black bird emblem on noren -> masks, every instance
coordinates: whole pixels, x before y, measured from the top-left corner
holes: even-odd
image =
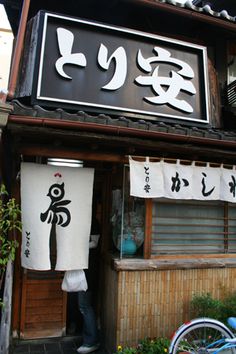
[[[63,199],[65,194],[64,183],[58,184],[59,183],[54,183],[54,184],[50,186],[47,196],[49,196],[51,200],[51,202],[48,208],[45,212],[40,214],[40,218],[42,222],[48,221],[47,222],[47,223],[56,224],[61,226],[64,227],[68,226],[71,220],[71,216],[70,212],[65,206],[72,202],[70,201],[72,200],[61,200]]]

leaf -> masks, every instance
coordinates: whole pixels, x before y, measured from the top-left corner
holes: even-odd
[[[15,199],[16,198],[8,198],[8,193],[4,184],[0,184],[0,275],[4,274],[7,264],[9,260],[15,260],[16,251],[19,246],[19,242],[13,238],[13,240],[9,239],[9,233],[15,230],[20,232],[22,231],[21,212],[20,208]]]

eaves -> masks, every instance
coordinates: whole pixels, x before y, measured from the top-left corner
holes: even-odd
[[[13,100],[12,103],[14,107],[13,111],[9,116],[8,123],[33,126],[40,126],[46,128],[54,128],[68,130],[97,132],[115,136],[138,137],[144,139],[156,139],[164,141],[183,143],[187,143],[202,146],[229,148],[236,149],[236,132],[219,129],[191,126],[187,126],[179,124],[168,124],[161,121],[137,120],[120,116],[121,117],[113,117],[105,114],[91,115],[81,111],[74,113],[70,113],[60,108],[52,111],[49,111],[39,106],[30,107],[24,105],[16,100]]]
[[[173,0],[122,0],[125,2],[146,7],[152,8],[152,9],[169,13],[187,18],[200,22],[207,23],[231,32],[236,32],[236,17],[229,15],[227,11],[223,10],[219,12],[213,11],[209,5],[201,7],[194,6],[190,0],[188,0],[185,4],[181,4]]]

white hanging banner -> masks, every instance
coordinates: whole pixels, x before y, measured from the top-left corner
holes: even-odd
[[[176,164],[166,163],[163,162],[163,171],[165,191],[163,195],[167,198],[176,199],[192,199],[192,177],[193,171],[191,166],[180,165],[179,159]]]
[[[88,268],[89,236],[90,236],[94,169],[87,168],[79,168],[61,167],[28,163],[22,163],[21,168],[21,197],[22,219],[23,226],[22,237],[21,257],[22,267],[37,270],[47,270],[51,269],[50,255],[50,234],[53,226],[55,227],[56,239],[56,270],[63,270],[84,269]]]
[[[191,199],[202,200],[219,200],[220,198],[220,188],[221,170],[220,168],[212,167],[210,167],[208,163],[206,167],[194,166],[193,169],[194,167],[193,181],[192,181],[194,188],[193,194],[193,198]]]
[[[130,173],[130,195],[139,197],[148,198],[162,197],[164,194],[164,188],[162,168],[161,169],[162,162],[150,162],[148,156],[145,162],[136,161],[129,157]]]
[[[235,202],[236,200],[236,171],[235,166],[232,170],[224,169],[222,168],[221,178],[221,182],[220,199],[224,201]]]
[[[218,200],[233,202],[236,202],[236,169],[234,168],[230,170],[222,167],[211,167],[209,163],[205,166],[196,166],[194,162],[190,165],[181,165],[179,159],[175,164],[163,162],[150,162],[148,158],[143,162],[136,161],[129,157],[130,169],[130,195],[145,198],[154,198],[163,197],[173,199]],[[149,173],[148,178],[147,177],[147,172]]]

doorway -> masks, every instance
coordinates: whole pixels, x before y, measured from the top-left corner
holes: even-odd
[[[103,220],[102,209],[103,211],[102,202],[102,190],[103,180],[101,174],[96,170],[94,181],[93,197],[92,208],[92,221],[90,235],[96,235],[95,239],[97,243],[94,244],[93,236],[90,236],[89,266],[85,273],[87,279],[89,290],[92,296],[92,303],[95,313],[97,321],[98,329],[100,326],[100,312],[101,288],[100,284],[101,276],[101,247],[103,235],[102,234],[103,227],[102,224]],[[78,293],[72,292],[67,294],[67,308],[66,331],[66,335],[73,335],[78,336],[82,335],[83,323],[83,316],[79,310],[79,306]]]
[[[19,298],[17,295],[13,301],[13,306],[16,310],[13,315],[13,331],[22,339],[27,339],[57,337],[74,335],[78,336],[82,333],[83,321],[81,314],[78,307],[77,293],[66,293],[61,290],[61,285],[64,273],[55,270],[45,271],[33,271],[20,268],[20,254],[17,261],[19,266],[15,275],[15,284],[16,288],[14,293],[19,291]],[[101,233],[99,251],[99,263],[97,269],[97,279],[101,272],[102,266],[102,259],[101,255],[107,247],[107,238],[103,236],[107,233],[109,218],[107,211],[109,207],[109,175],[111,170],[109,164],[104,168],[102,162],[87,163],[86,167],[95,167],[93,200],[97,203],[96,214],[101,225]],[[102,295],[101,292],[102,287],[98,285],[94,307],[95,306],[98,322],[98,327],[100,327],[100,312]],[[53,259],[56,255],[55,234],[50,238],[51,244],[51,260],[53,265]]]

